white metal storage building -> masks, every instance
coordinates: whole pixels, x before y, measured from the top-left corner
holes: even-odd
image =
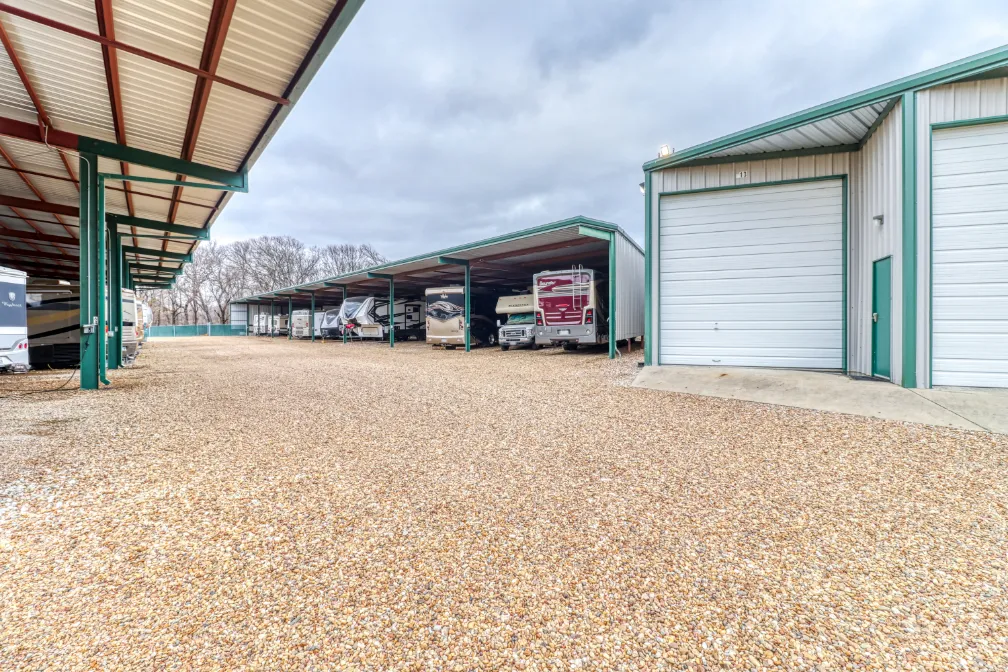
[[[906,387],[955,386],[1008,387],[1008,50],[1008,46],[887,84],[645,163],[646,223],[646,360],[648,364],[731,365],[835,370],[889,379]]]

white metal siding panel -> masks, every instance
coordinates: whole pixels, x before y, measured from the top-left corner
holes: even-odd
[[[661,363],[842,369],[843,298],[842,241],[843,208],[841,180],[829,180],[662,197],[660,208]]]
[[[933,358],[933,384],[938,385],[993,387],[1008,387],[1008,122],[934,131],[933,138],[932,186]]]
[[[640,337],[644,335],[644,256],[640,249],[622,234],[617,232],[615,236],[616,250],[616,340]]]
[[[892,256],[892,329],[891,376],[893,381],[900,381],[902,376],[902,202],[902,126],[901,107],[898,103],[860,151],[852,155],[848,233],[849,248],[848,267],[848,365],[851,372],[871,375],[873,262],[888,256]],[[885,218],[881,226],[872,219],[878,214]]]
[[[918,385],[922,387],[930,386],[931,351],[930,336],[931,318],[930,311],[931,289],[930,266],[931,186],[930,182],[931,158],[931,124],[950,121],[958,121],[1008,115],[1008,77],[949,84],[918,92],[917,97],[917,195],[918,257],[917,345]]]

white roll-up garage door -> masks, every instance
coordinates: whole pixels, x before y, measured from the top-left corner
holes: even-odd
[[[829,180],[663,196],[660,207],[660,363],[671,364],[750,366],[833,369],[842,369],[843,309],[843,192],[841,180]]]
[[[932,147],[932,385],[1008,387],[1008,123],[997,123],[934,131]]]

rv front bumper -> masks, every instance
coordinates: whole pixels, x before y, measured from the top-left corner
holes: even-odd
[[[593,344],[600,343],[595,325],[572,325],[568,326],[548,326],[536,328],[535,343],[541,345],[558,344],[568,342],[572,342],[580,344]]]
[[[536,340],[534,329],[518,329],[503,327],[499,330],[498,337],[498,341],[501,346],[512,347],[517,347],[531,345],[535,344]]]

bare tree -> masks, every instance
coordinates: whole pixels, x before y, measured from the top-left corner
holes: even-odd
[[[386,259],[370,245],[336,244],[319,247],[310,247],[290,236],[264,236],[225,244],[214,242],[200,246],[194,253],[192,263],[186,265],[171,289],[140,292],[141,296],[151,307],[156,324],[203,323],[207,322],[226,323],[230,320],[230,303],[239,298],[339,275],[384,263]]]

